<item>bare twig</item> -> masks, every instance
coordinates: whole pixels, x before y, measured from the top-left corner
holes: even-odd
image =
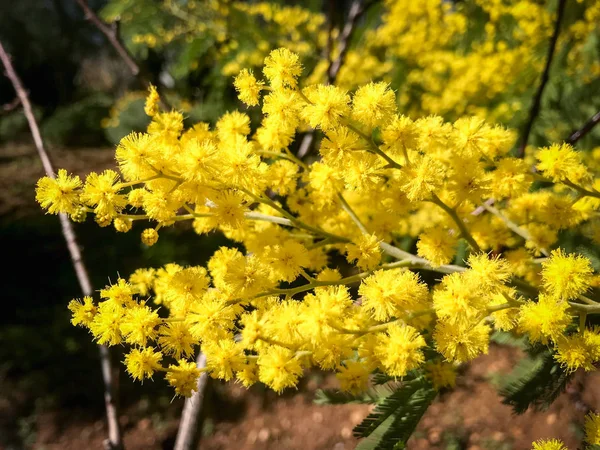
[[[17,96],[14,100],[10,102],[3,105],[2,107],[2,111],[6,113],[10,112],[17,108],[20,104],[21,103],[19,97]]]
[[[86,19],[93,23],[96,28],[105,35],[110,43],[124,61],[133,75],[136,76],[140,73],[140,68],[129,52],[119,40],[116,27],[112,27],[103,22],[89,6],[86,0],[76,0],[86,15]]]
[[[524,128],[520,146],[517,152],[517,157],[523,158],[525,154],[525,151],[534,122],[539,114],[540,110],[541,101],[545,87],[549,79],[549,74],[551,65],[554,55],[564,13],[566,0],[559,0],[557,11],[557,15],[554,30],[551,38],[546,60],[546,62],[542,77],[529,112],[529,116]]]
[[[327,72],[327,84],[334,84],[348,52],[351,38],[355,30],[358,19],[372,6],[380,0],[371,0],[363,4],[361,0],[354,0],[350,7],[347,19],[338,40],[338,47],[339,53],[335,61],[331,57],[333,46],[331,40],[331,25],[333,22],[332,11],[330,10],[329,25],[330,26],[327,49],[328,48],[327,60],[330,62]],[[315,135],[315,130],[310,130],[304,137],[300,144],[297,156],[301,159],[310,152]]]
[[[566,141],[569,144],[573,145],[591,131],[600,121],[600,111],[593,116],[579,129],[573,132]]]
[[[190,398],[186,399],[182,413],[179,427],[174,448],[174,450],[193,450],[196,439],[198,421],[204,397],[204,394],[208,378],[207,372],[202,372],[198,380],[197,389]],[[200,370],[206,366],[206,357],[203,353],[199,353],[196,363]]]
[[[54,170],[48,154],[46,150],[26,91],[12,64],[11,59],[0,41],[0,59],[4,66],[7,76],[11,82],[23,107],[24,113],[27,119],[33,139],[47,176],[54,177]],[[119,426],[116,399],[116,391],[108,348],[100,345],[100,357],[105,388],[105,404],[107,416],[109,437],[105,444],[106,448],[112,450],[119,450],[123,449],[121,434]],[[89,277],[83,262],[72,224],[64,213],[59,215],[62,230],[81,289],[85,296],[91,296],[93,292]]]

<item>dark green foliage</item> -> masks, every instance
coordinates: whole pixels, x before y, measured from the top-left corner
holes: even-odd
[[[379,401],[374,411],[370,414],[358,425],[354,429],[355,436],[364,438],[356,448],[361,450],[374,449],[378,450],[393,449],[403,449],[406,443],[413,432],[422,416],[436,396],[437,394],[427,379],[421,377],[404,383],[388,396]]]
[[[540,410],[546,410],[565,388],[572,375],[564,371],[559,364],[555,361],[551,352],[547,350],[534,357],[527,357],[521,360],[509,377],[504,386],[500,389],[500,393],[504,398],[503,403],[512,406],[516,414],[522,414],[530,407]]]
[[[500,345],[510,346],[519,348],[523,350],[526,350],[528,346],[528,339],[524,336],[516,336],[512,333],[498,330],[495,330],[490,336],[490,341]]]
[[[395,385],[385,385],[383,386],[376,386],[367,390],[366,392],[358,394],[353,394],[333,389],[321,389],[316,392],[314,403],[322,405],[329,404],[347,404],[351,403],[366,404],[374,404],[390,395],[394,392]]]

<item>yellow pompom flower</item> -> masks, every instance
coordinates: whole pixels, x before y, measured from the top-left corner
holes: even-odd
[[[410,326],[394,323],[387,327],[386,333],[382,333],[377,336],[377,342],[374,350],[376,355],[380,361],[384,371],[391,376],[398,377],[404,377],[409,371],[418,367],[424,362],[424,355],[421,349],[426,346],[425,338],[414,328]]]
[[[433,336],[437,351],[445,357],[449,362],[467,362],[473,359],[482,353],[487,353],[489,344],[489,339],[490,327],[482,323],[474,326],[470,325],[464,326],[450,322],[442,322],[438,321]]]
[[[542,439],[535,441],[532,445],[532,450],[569,450],[562,441],[555,439]]]
[[[556,339],[556,345],[554,359],[562,365],[568,372],[573,372],[582,367],[586,371],[594,370],[594,345],[583,335],[578,333],[570,336],[561,336]]]
[[[600,414],[591,412],[586,415],[584,428],[585,430],[585,442],[591,445],[600,445]]]
[[[276,346],[271,346],[261,352],[258,359],[258,372],[259,380],[270,387],[280,394],[285,388],[296,386],[299,378],[302,374],[303,370],[299,360],[292,351],[282,347]]]
[[[97,308],[94,304],[92,298],[88,296],[84,296],[83,300],[76,299],[69,301],[68,308],[72,313],[71,323],[76,326],[79,325],[85,327],[89,327],[93,320],[97,312]]]
[[[116,231],[120,232],[125,233],[131,230],[132,226],[133,223],[131,219],[125,218],[126,219],[120,218],[116,218],[113,223],[114,227],[115,227]]]
[[[59,169],[58,174],[56,178],[44,177],[38,180],[36,187],[36,201],[51,214],[57,214],[61,213],[70,214],[75,214],[80,204],[79,197],[79,190],[83,184],[78,176],[70,176],[65,169]]]
[[[426,372],[428,377],[431,381],[435,389],[450,388],[455,388],[457,373],[453,364],[441,361],[438,362],[431,362],[426,365]]]
[[[342,391],[349,392],[356,395],[367,390],[369,382],[369,377],[372,369],[363,361],[353,361],[349,360],[344,362],[338,369],[336,376],[340,384],[340,388]]]
[[[158,240],[158,236],[159,238],[158,232],[153,228],[146,228],[141,234],[141,242],[148,246],[153,246]]]
[[[156,88],[154,85],[149,85],[149,92],[145,102],[144,110],[145,114],[151,117],[155,116],[159,110],[160,97]]]
[[[244,220],[244,215],[247,210],[244,197],[240,193],[233,191],[222,191],[212,199],[211,211],[212,215],[209,221],[213,227],[237,228],[241,226]]]
[[[280,245],[276,245],[269,248],[268,254],[267,258],[273,274],[277,280],[292,282],[301,272],[301,268],[310,266],[310,256],[308,250],[301,243],[289,240]]]
[[[189,362],[181,358],[176,365],[169,365],[166,374],[166,378],[169,384],[174,388],[177,395],[188,397],[192,396],[192,392],[197,390],[198,379],[201,373],[194,362]]]
[[[346,245],[347,259],[351,263],[355,262],[360,269],[366,270],[370,270],[376,267],[380,263],[381,257],[380,240],[373,234],[363,234],[354,243]]]
[[[151,347],[145,347],[147,348],[140,349],[136,348],[131,350],[125,357],[125,363],[127,372],[135,379],[143,381],[144,378],[151,378],[155,371],[162,369],[160,362],[162,359],[162,353],[156,351]]]
[[[258,81],[254,76],[251,70],[243,69],[234,79],[234,86],[238,94],[238,98],[243,102],[249,106],[255,106],[259,104],[260,92],[263,88],[264,84],[262,81]]]
[[[593,270],[589,259],[581,255],[569,254],[565,254],[561,249],[553,251],[548,259],[542,263],[542,273],[543,285],[547,292],[555,297],[567,300],[573,299],[582,294],[589,289],[593,276]]]
[[[443,183],[446,170],[439,160],[428,156],[426,156],[418,159],[402,169],[403,175],[403,181],[401,185],[402,190],[411,201],[418,201],[430,199],[433,191],[440,188]]]
[[[182,357],[190,357],[193,353],[193,346],[198,343],[198,340],[194,338],[191,332],[189,322],[181,321],[167,323],[159,329],[158,343],[161,349],[165,354],[174,356],[177,360]]]
[[[562,143],[564,144],[554,144],[549,147],[542,148],[536,155],[538,162],[537,169],[555,182],[560,182],[566,180],[576,182],[580,179],[572,179],[574,175],[586,171],[585,167],[582,166],[580,154],[574,150],[570,144]]]
[[[221,141],[226,141],[235,135],[247,136],[250,132],[250,119],[248,115],[237,111],[232,111],[224,114],[216,123],[217,133]]]
[[[298,55],[285,48],[280,48],[272,51],[265,59],[263,73],[274,89],[281,89],[286,86],[294,89],[297,85],[297,79],[302,72],[302,68]]]
[[[89,326],[90,331],[96,340],[100,345],[116,345],[122,343],[122,337],[120,329],[120,325],[125,311],[122,305],[113,299],[99,303],[98,310]]]
[[[395,93],[390,89],[388,84],[384,82],[380,82],[374,83],[372,82],[359,88],[354,95],[352,101],[352,115],[354,119],[363,124],[369,128],[385,125],[391,120],[397,109]]]
[[[537,303],[530,301],[520,307],[518,323],[518,331],[521,333],[527,333],[532,342],[540,342],[547,345],[549,339],[556,340],[571,322],[571,318],[567,312],[568,307],[568,303],[563,301],[558,301],[553,297],[541,293]]]
[[[447,230],[442,227],[436,227],[426,230],[420,234],[417,243],[417,254],[430,262],[433,267],[438,267],[442,265],[450,263],[453,259],[456,252],[456,248],[458,241],[456,234],[452,234]]]
[[[157,334],[156,327],[163,322],[158,315],[157,312],[145,305],[141,305],[127,308],[120,325],[121,332],[126,342],[130,344],[145,346],[149,340],[154,340]]]
[[[129,278],[129,283],[134,288],[136,293],[146,297],[152,288],[154,281],[156,272],[155,269],[149,268],[140,268],[135,271]]]
[[[428,290],[427,286],[419,280],[419,276],[413,272],[406,270],[380,270],[363,280],[359,288],[359,293],[362,297],[362,306],[370,312],[375,320],[384,321],[389,319],[395,316],[399,316],[407,310],[426,302],[428,298]]]
[[[210,375],[214,378],[221,379],[228,381],[234,377],[234,373],[241,370],[246,361],[246,357],[244,355],[242,346],[232,340],[224,339],[217,342],[211,342],[207,345],[203,345],[202,351],[206,354],[207,360],[206,367],[210,370]]]
[[[318,85],[315,87],[306,88],[303,92],[311,103],[306,104],[302,110],[301,115],[313,128],[319,127],[325,130],[333,129],[339,126],[342,118],[349,115],[350,111],[350,98],[347,93],[335,86],[331,85]]]
[[[475,286],[488,290],[497,290],[510,280],[511,274],[511,268],[509,263],[505,260],[499,257],[490,257],[486,254],[483,253],[479,254],[471,254],[467,262],[470,268],[465,274]]]

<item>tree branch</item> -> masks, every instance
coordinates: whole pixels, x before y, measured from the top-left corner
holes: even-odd
[[[198,424],[198,418],[200,414],[206,386],[208,379],[207,371],[203,371],[198,380],[197,389],[190,398],[186,399],[182,413],[179,427],[174,448],[174,450],[193,450],[196,439]],[[199,353],[196,363],[199,369],[205,368],[206,364],[206,357],[203,353]]]
[[[573,145],[582,138],[590,132],[600,121],[600,110],[595,115],[590,118],[581,128],[573,132],[566,141],[569,144]]]
[[[326,57],[330,63],[327,72],[327,84],[334,84],[348,52],[351,38],[355,30],[358,19],[372,6],[380,0],[371,0],[363,4],[361,0],[354,0],[350,7],[349,13],[343,29],[339,37],[339,53],[336,59],[332,61],[331,54],[333,47],[331,40],[331,29],[329,31],[328,44],[328,53]],[[310,130],[304,137],[300,144],[297,156],[301,159],[310,152],[315,135],[315,130]],[[330,10],[329,24],[330,22],[330,29],[333,21],[332,14]]]
[[[101,20],[89,6],[86,0],[76,0],[85,13],[86,19],[93,23],[96,28],[102,33],[104,34],[110,43],[129,68],[132,75],[137,76],[140,74],[140,68],[129,52],[120,41],[117,34],[116,29],[111,27]]]
[[[557,15],[554,30],[551,38],[546,60],[546,62],[542,77],[529,112],[529,117],[525,125],[520,146],[517,152],[517,157],[524,158],[525,152],[534,121],[539,116],[541,101],[545,87],[549,79],[549,75],[551,64],[553,59],[563,17],[565,8],[566,0],[559,0],[557,11]]]
[[[12,64],[11,59],[0,41],[0,59],[3,64],[8,78],[12,84],[23,107],[33,139],[46,174],[49,177],[54,177],[54,170],[48,154],[46,150],[26,91]],[[119,428],[116,398],[116,388],[108,347],[100,346],[100,358],[105,389],[105,405],[107,417],[109,438],[105,443],[106,448],[110,450],[119,450],[123,449],[120,427]],[[72,224],[65,214],[59,214],[62,230],[81,289],[84,296],[93,296],[92,288],[88,274],[83,262]]]

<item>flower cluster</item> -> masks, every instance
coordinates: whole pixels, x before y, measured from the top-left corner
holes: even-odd
[[[130,376],[142,380],[162,371],[178,395],[190,395],[200,372],[192,361],[199,347],[207,356],[206,370],[214,378],[239,381],[247,387],[259,381],[278,392],[296,385],[306,369],[313,367],[335,372],[342,390],[360,392],[368,388],[371,374],[376,371],[398,379],[422,368],[437,389],[454,385],[456,366],[487,352],[492,330],[512,331],[551,348],[556,360],[568,370],[592,370],[600,358],[600,330],[587,326],[586,315],[600,312],[592,287],[599,281],[588,258],[555,248],[560,230],[597,230],[600,194],[596,176],[573,147],[562,143],[533,151],[525,161],[511,156],[515,133],[475,117],[463,117],[450,124],[437,115],[413,119],[398,113],[396,93],[384,82],[370,82],[350,93],[335,85],[303,84],[300,56],[283,47],[266,57],[261,77],[244,68],[233,82],[243,102],[262,110],[262,122],[256,125],[244,112],[228,112],[212,128],[204,122],[186,128],[179,111],[161,112],[157,93],[151,89],[145,109],[152,120],[146,133],[131,133],[115,149],[119,172],[90,173],[84,181],[61,170],[56,179],[45,177],[38,182],[37,199],[49,213],[65,213],[78,222],[91,213],[100,226],[113,225],[118,232],[129,232],[138,221],[154,223],[140,233],[146,246],[157,242],[161,228],[189,220],[199,235],[218,230],[244,249],[221,247],[204,267],[184,267],[173,263],[158,269],[141,269],[101,291],[99,304],[87,298],[70,302],[74,325],[86,326],[99,344],[132,346],[124,361]],[[289,149],[300,131],[309,127],[323,131],[318,158],[301,160]],[[416,255],[401,243],[412,238]],[[437,282],[423,275],[429,272],[440,273]],[[342,269],[340,254],[354,268]],[[533,189],[536,179],[547,187]]]

